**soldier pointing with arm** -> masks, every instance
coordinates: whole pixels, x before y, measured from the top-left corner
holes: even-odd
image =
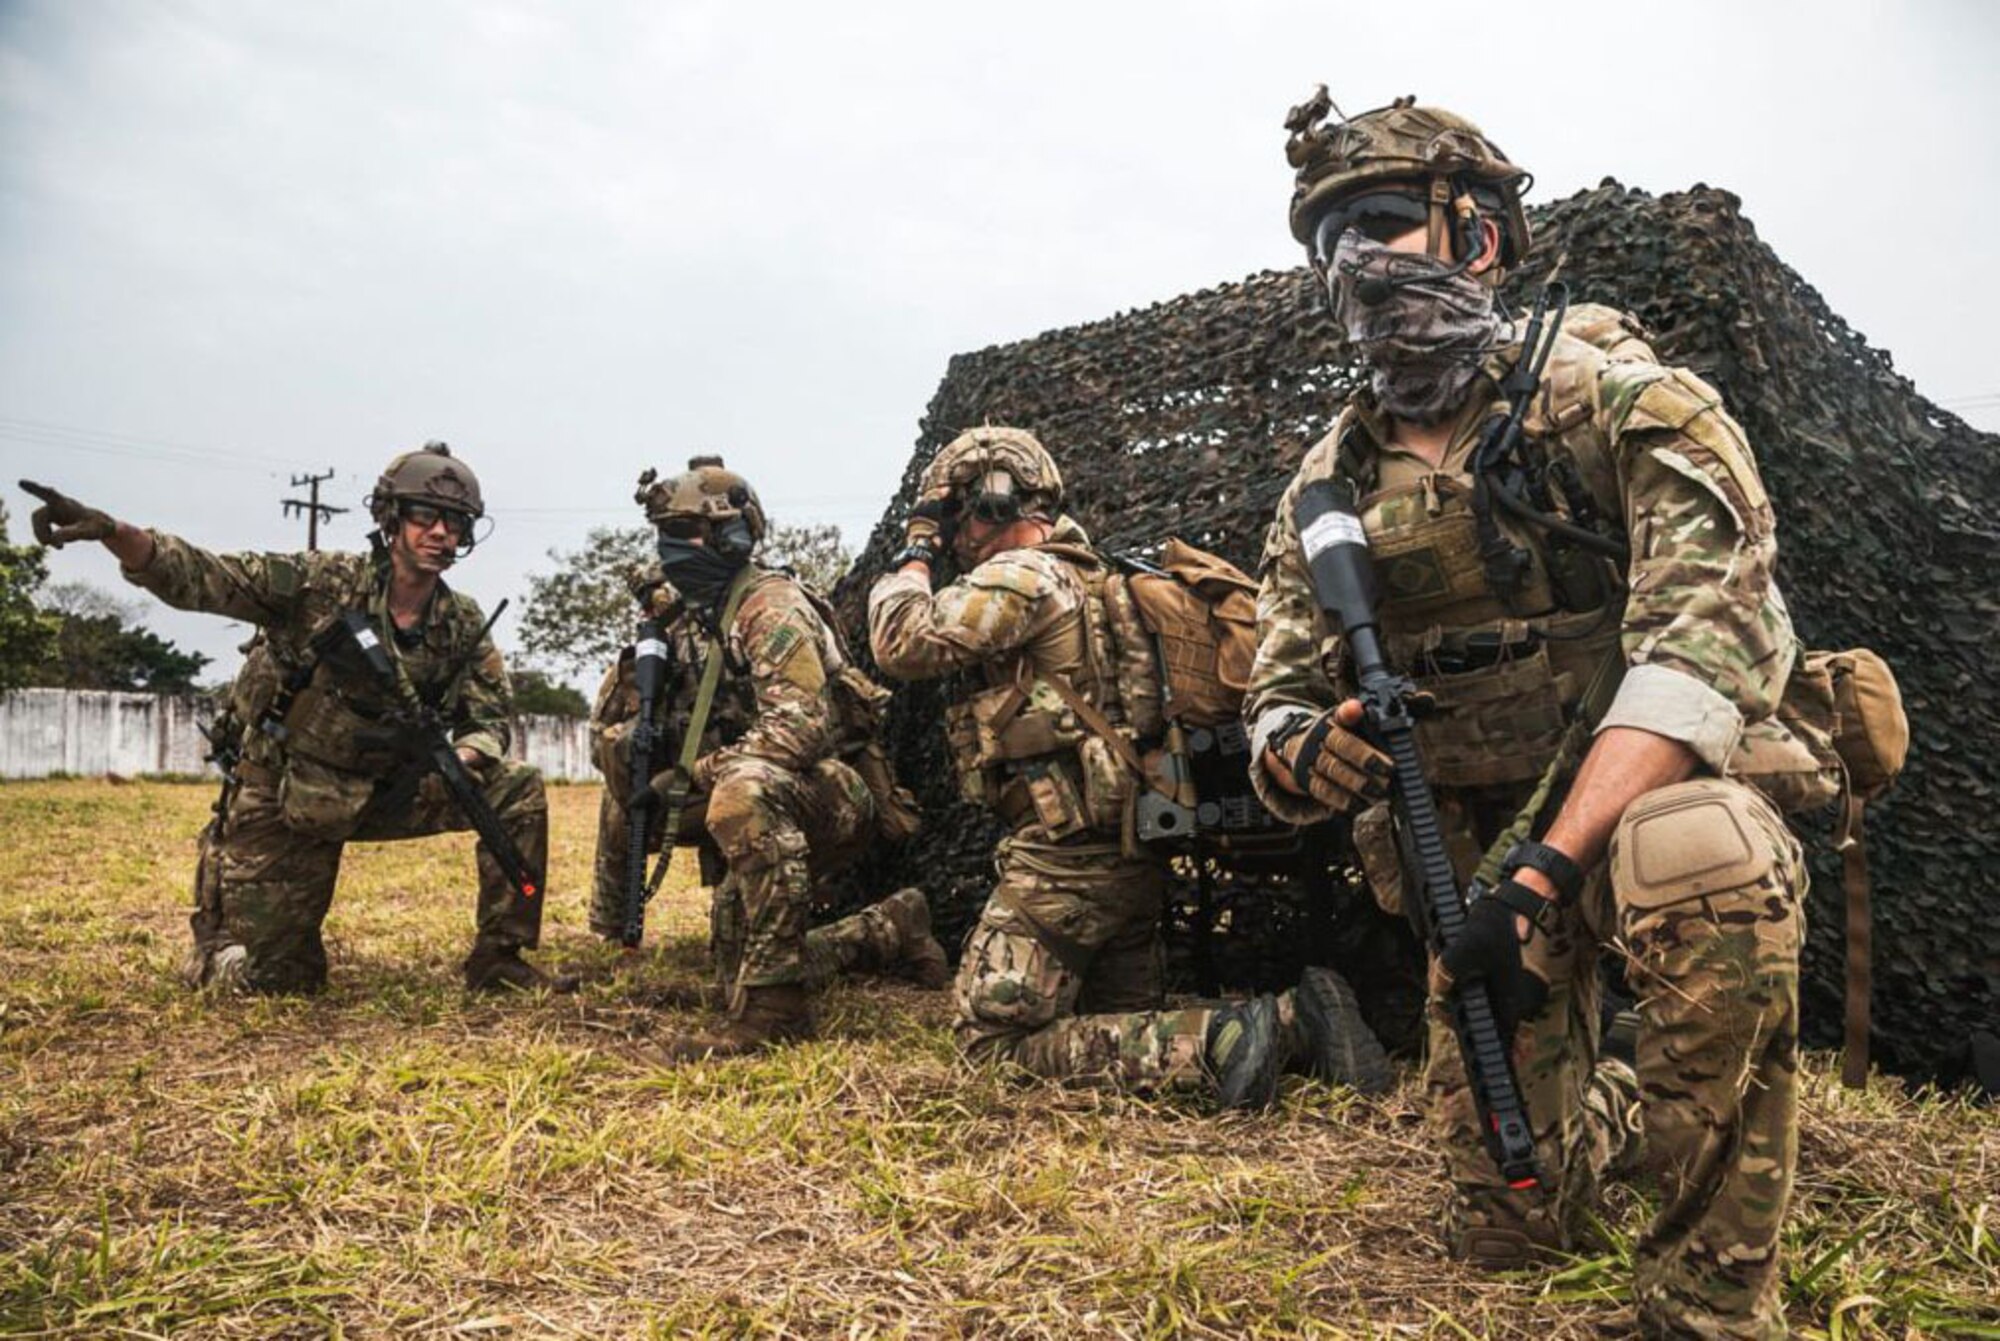
[[[382,841],[467,829],[470,821],[433,772],[420,772],[399,724],[404,704],[369,668],[349,629],[366,620],[427,709],[446,725],[453,745],[523,859],[538,873],[547,863],[547,810],[540,774],[507,758],[511,690],[476,603],[446,586],[443,574],[474,545],[473,527],[485,512],[476,476],[440,442],[392,460],[367,500],[378,529],[372,555],[321,552],[216,554],[162,532],[139,529],[45,487],[21,482],[44,503],[32,516],[37,539],[50,546],[97,539],[120,561],[125,578],[176,607],[243,619],[259,629],[232,688],[219,749],[241,756],[216,815],[201,837],[188,982],[257,992],[313,992],[326,982],[327,961],[320,928],[331,902],[343,845],[349,840]],[[475,937],[462,971],[471,990],[575,986],[551,979],[519,956],[536,945],[544,897],[537,881],[524,893],[481,845]]]
[[[1429,1084],[1451,1184],[1450,1227],[1456,1254],[1501,1268],[1574,1244],[1606,1173],[1643,1158],[1660,1173],[1665,1205],[1633,1249],[1638,1319],[1649,1336],[1768,1337],[1784,1332],[1776,1254],[1796,1156],[1797,967],[1805,877],[1800,852],[1773,803],[1745,782],[1746,741],[1810,754],[1772,717],[1798,652],[1774,575],[1774,518],[1748,444],[1712,389],[1688,372],[1658,365],[1628,319],[1601,307],[1563,317],[1565,298],[1544,298],[1546,321],[1509,322],[1494,304],[1498,276],[1525,257],[1529,239],[1518,191],[1528,176],[1464,119],[1410,102],[1331,122],[1325,91],[1291,114],[1292,226],[1370,374],[1325,439],[1308,451],[1268,533],[1259,606],[1259,649],[1246,702],[1260,795],[1274,812],[1301,823],[1352,810],[1371,884],[1399,888],[1398,860],[1378,798],[1376,753],[1342,703],[1354,691],[1352,658],[1316,598],[1295,506],[1306,487],[1328,480],[1350,499],[1380,572],[1379,633],[1392,671],[1409,677],[1430,709],[1416,735],[1462,882],[1481,866],[1488,883],[1434,969]],[[1489,1158],[1462,1058],[1449,1033],[1452,982],[1477,978],[1521,1021],[1512,1048],[1545,1181],[1510,1187]],[[1600,1052],[1596,995],[1600,945],[1622,940],[1641,1007],[1635,1066]]]

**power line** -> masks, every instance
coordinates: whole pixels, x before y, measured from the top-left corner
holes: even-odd
[[[137,455],[170,455],[181,458],[206,458],[220,462],[237,462],[273,466],[283,463],[272,454],[243,452],[232,449],[147,438],[106,430],[87,428],[34,419],[0,416],[0,435],[52,445],[62,445],[114,454]]]

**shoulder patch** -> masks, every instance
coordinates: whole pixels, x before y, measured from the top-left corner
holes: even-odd
[[[1005,591],[1031,599],[1039,598],[1051,591],[1060,580],[1050,569],[1063,563],[1054,556],[1023,550],[999,555],[977,566],[962,579],[969,586],[988,590]]]
[[[1760,515],[1768,509],[1768,499],[1745,434],[1723,407],[1719,393],[1686,369],[1674,368],[1640,387],[1618,429],[1619,434],[1659,430],[1677,435],[1679,442],[1646,445],[1649,450],[1685,475],[1705,483],[1722,496],[1751,535],[1758,531]]]
[[[303,583],[303,577],[297,564],[287,555],[274,554],[267,557],[265,568],[267,583],[272,594],[281,599],[288,599],[296,595]]]

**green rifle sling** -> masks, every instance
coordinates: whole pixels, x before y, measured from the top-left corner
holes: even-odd
[[[733,580],[717,625],[718,631],[705,650],[702,674],[668,789],[660,858],[647,885],[645,900],[648,904],[659,889],[670,866],[682,814],[691,786],[691,769],[699,756],[701,740],[718,690],[724,655],[723,636],[732,623],[756,570],[746,565]]]

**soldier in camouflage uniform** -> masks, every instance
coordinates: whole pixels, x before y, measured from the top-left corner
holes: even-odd
[[[998,883],[965,947],[955,987],[958,1039],[971,1058],[1007,1061],[1038,1077],[1127,1088],[1210,1087],[1227,1108],[1271,1103],[1281,1070],[1305,1071],[1371,1088],[1387,1082],[1386,1060],[1358,1014],[1350,987],[1330,970],[1314,969],[1282,997],[1164,1011],[1161,923],[1165,893],[1165,859],[1120,839],[1136,780],[1089,718],[1126,733],[1105,602],[1118,597],[1080,525],[1060,512],[1062,481],[1055,463],[1031,433],[992,426],[966,432],[940,451],[924,475],[904,549],[870,594],[872,652],[884,673],[906,680],[962,671],[974,691],[947,710],[947,734],[964,795],[998,813],[1013,829],[997,850]],[[934,594],[929,571],[947,545],[966,575]]]
[[[392,460],[367,500],[379,530],[373,555],[319,552],[215,554],[174,536],[136,528],[43,487],[22,483],[46,502],[35,514],[36,533],[45,544],[98,539],[119,559],[127,579],[177,608],[218,614],[257,625],[222,721],[222,752],[240,751],[240,760],[199,846],[189,984],[263,992],[313,992],[325,982],[328,964],[321,936],[345,842],[409,838],[472,827],[437,779],[398,748],[389,720],[396,705],[339,633],[344,613],[364,612],[420,697],[449,721],[452,742],[520,852],[537,871],[546,869],[547,809],[540,774],[508,757],[512,691],[477,604],[444,584],[442,574],[470,548],[483,505],[476,477],[440,442]],[[574,987],[574,980],[552,980],[519,956],[537,945],[543,898],[519,896],[482,844],[475,937],[462,971],[470,989]]]
[[[730,1016],[721,1031],[678,1041],[670,1055],[736,1054],[812,1034],[808,995],[845,970],[900,970],[923,985],[942,988],[949,974],[946,955],[930,934],[928,905],[921,890],[910,887],[829,926],[806,930],[815,890],[847,870],[877,840],[905,836],[915,817],[894,784],[874,732],[887,693],[850,665],[841,640],[812,594],[790,572],[764,568],[749,557],[766,526],[755,491],[717,457],[696,457],[685,473],[659,482],[647,471],[636,497],[659,532],[661,561],[634,582],[643,607],[663,623],[671,671],[655,712],[675,750],[687,732],[708,652],[720,622],[723,667],[692,771],[692,803],[678,826],[677,843],[709,843],[724,867],[712,893],[711,938],[719,997]],[[591,929],[618,940],[624,924],[632,729],[640,707],[630,647],[602,682],[592,719],[596,763],[607,782],[600,813]],[[660,847],[665,808],[653,805],[648,847]],[[654,790],[666,789],[674,761],[662,749]]]
[[[1776,1256],[1796,1155],[1797,966],[1806,871],[1776,805],[1748,780],[1768,771],[1791,779],[1790,802],[1828,799],[1812,754],[1773,717],[1798,650],[1774,576],[1774,519],[1749,446],[1713,390],[1687,371],[1658,365],[1629,319],[1597,307],[1551,323],[1545,365],[1528,359],[1521,326],[1497,314],[1493,286],[1530,242],[1517,191],[1525,175],[1465,120],[1408,102],[1327,124],[1325,89],[1288,120],[1297,183],[1290,219],[1371,377],[1301,464],[1267,536],[1259,608],[1259,650],[1246,703],[1259,794],[1273,812],[1303,824],[1356,808],[1356,840],[1377,893],[1398,897],[1401,879],[1382,793],[1386,759],[1349,728],[1360,720],[1340,635],[1317,605],[1292,504],[1306,483],[1333,478],[1349,488],[1377,563],[1385,654],[1436,701],[1418,736],[1463,879],[1523,810],[1588,698],[1602,713],[1574,730],[1582,763],[1555,790],[1434,972],[1428,1086],[1451,1178],[1453,1250],[1500,1267],[1573,1242],[1604,1174],[1641,1163],[1659,1176],[1663,1205],[1634,1250],[1638,1320],[1649,1335],[1761,1338],[1783,1334]],[[1444,1002],[1456,977],[1484,977],[1505,1015],[1549,1190],[1509,1188],[1487,1156]],[[1600,948],[1616,943],[1640,1002],[1635,1067],[1600,1053],[1597,1000]],[[1529,372],[1520,451],[1482,472],[1472,457],[1511,404],[1501,384],[1517,365]]]

